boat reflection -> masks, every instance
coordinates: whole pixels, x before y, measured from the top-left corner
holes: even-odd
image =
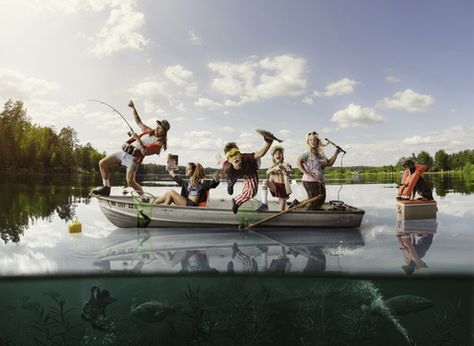
[[[404,264],[401,267],[405,273],[409,276],[413,275],[417,271],[428,267],[428,265],[424,259],[433,242],[434,235],[436,234],[438,225],[436,219],[424,219],[422,220],[399,220],[397,224],[397,238],[402,255]]]
[[[307,274],[328,271],[341,271],[339,257],[365,246],[361,234],[358,229],[324,229],[299,231],[295,230],[255,232],[237,232],[233,230],[202,230],[198,232],[189,229],[171,230],[117,229],[107,239],[108,246],[103,249],[99,258],[94,262],[95,266],[106,272],[167,273],[239,273],[243,274],[272,273],[276,274],[293,273]],[[328,256],[338,258],[334,261],[328,260]]]

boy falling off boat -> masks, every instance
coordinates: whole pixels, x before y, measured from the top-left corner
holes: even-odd
[[[232,210],[235,215],[241,205],[255,196],[257,192],[259,179],[258,171],[260,164],[260,160],[267,152],[270,148],[274,140],[281,141],[268,131],[258,130],[256,131],[263,136],[265,143],[261,148],[254,153],[241,153],[236,143],[232,142],[227,143],[224,148],[224,152],[226,160],[223,164],[222,171],[223,176],[228,180],[228,190],[229,194],[233,195],[233,186],[239,177],[244,180],[242,190],[236,197],[232,199]]]

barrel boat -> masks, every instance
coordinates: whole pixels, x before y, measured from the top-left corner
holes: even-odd
[[[104,214],[111,223],[120,228],[134,228],[138,227],[155,228],[188,227],[227,227],[232,226],[245,227],[279,213],[277,202],[269,203],[269,211],[256,211],[255,209],[258,204],[255,200],[244,203],[236,215],[232,211],[232,200],[209,200],[206,207],[197,207],[166,205],[156,205],[137,201],[135,198],[127,196],[96,196],[100,207]],[[361,209],[348,205],[341,201],[330,201],[317,210],[309,211],[298,209],[276,217],[262,225],[262,227],[279,228],[316,228],[320,227],[347,228],[358,228],[361,224],[365,212]]]

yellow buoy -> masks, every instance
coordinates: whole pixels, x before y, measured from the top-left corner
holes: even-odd
[[[68,229],[70,233],[77,233],[81,232],[82,228],[82,226],[80,222],[76,219],[74,221],[68,225]]]

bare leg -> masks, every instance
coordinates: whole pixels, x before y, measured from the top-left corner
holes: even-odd
[[[279,200],[280,204],[280,210],[283,211],[286,209],[286,203],[287,199],[280,198]]]
[[[135,189],[135,191],[141,195],[145,192],[143,190],[142,188],[136,181],[136,171],[132,171],[131,169],[127,167],[126,176],[128,186],[129,186]]]
[[[155,204],[164,204],[169,205],[173,203],[176,205],[181,205],[183,206],[187,204],[187,202],[186,198],[182,196],[174,190],[168,190],[164,195],[159,197],[155,200]]]
[[[169,204],[174,203],[175,205],[184,206],[187,204],[187,200],[186,198],[182,196],[174,190],[171,190],[167,192],[168,199],[167,200],[165,203],[169,205]]]
[[[265,184],[271,192],[275,194],[276,193],[276,189],[275,184],[271,181],[267,180],[266,179]]]
[[[101,175],[103,179],[108,180],[110,179],[110,168],[117,167],[120,163],[120,162],[115,155],[109,155],[99,161],[99,167]]]

